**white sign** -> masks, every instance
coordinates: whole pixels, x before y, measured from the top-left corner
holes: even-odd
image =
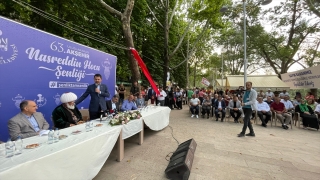
[[[284,74],[281,74],[282,81],[286,83],[292,89],[302,89],[309,88],[311,89],[316,88],[320,88],[320,72],[319,70],[320,66],[315,66],[317,67],[313,67],[305,69],[298,71],[293,72]]]
[[[210,84],[210,83],[207,79],[203,77],[201,83],[206,86],[209,86]]]

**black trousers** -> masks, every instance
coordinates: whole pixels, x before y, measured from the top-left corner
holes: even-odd
[[[300,114],[301,119],[302,117],[303,125],[304,127],[308,127],[312,128],[319,129],[319,121],[315,115],[303,114],[304,113]]]
[[[178,108],[182,109],[182,100],[180,101],[176,101],[176,104]]]
[[[236,110],[236,111],[232,109],[230,109],[230,115],[236,120],[234,121],[238,121],[238,120],[240,117],[242,113],[240,110]],[[237,116],[234,115],[237,114]]]
[[[90,120],[99,119],[101,115],[101,113],[104,118],[105,116],[105,112],[101,112],[101,110],[97,111],[89,111]]]
[[[243,118],[244,123],[241,134],[245,134],[247,127],[249,128],[250,132],[250,133],[254,133],[254,131],[251,123],[250,122],[250,118],[252,114],[252,109],[250,108],[243,108],[244,116],[245,114],[244,120]]]
[[[262,124],[267,124],[268,122],[271,118],[271,114],[272,113],[268,112],[263,113],[262,111],[258,111],[257,113],[259,117],[262,122]],[[263,115],[267,116],[266,117],[264,120]]]
[[[217,113],[222,112],[221,122],[224,118],[226,113],[225,110],[226,109],[218,110],[218,107],[215,111],[215,116],[217,119],[219,114]]]
[[[208,114],[207,115],[209,116],[210,115],[210,111],[211,107],[209,106],[202,106],[202,115]]]

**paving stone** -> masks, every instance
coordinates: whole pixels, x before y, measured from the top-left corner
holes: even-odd
[[[248,137],[238,138],[237,135],[242,129],[242,124],[236,124],[232,122],[217,122],[213,119],[191,118],[186,105],[183,110],[172,110],[170,116],[170,125],[173,129],[173,136],[181,143],[189,139],[194,138],[198,145],[195,153],[189,180],[232,180],[237,179],[254,180],[263,179],[267,180],[272,179],[287,180],[307,180],[320,179],[320,151],[319,140],[320,132],[317,131],[300,129],[294,126],[292,130],[283,130],[278,122],[276,127],[271,127],[270,123],[266,129],[258,125],[253,125],[257,137]],[[161,180],[166,179],[164,171],[169,162],[165,158],[169,159],[178,146],[177,142],[172,137],[172,132],[171,128],[167,127],[161,131],[155,132],[149,129],[145,129],[144,144],[138,145],[138,135],[132,136],[124,141],[125,151],[124,161],[119,162],[115,161],[117,157],[116,148],[113,149],[108,159],[94,180],[111,180],[115,179],[120,180],[124,179],[128,180]]]

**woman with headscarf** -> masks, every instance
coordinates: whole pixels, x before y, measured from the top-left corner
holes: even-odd
[[[300,113],[300,117],[302,118],[303,126],[304,128],[309,127],[310,127],[314,128],[319,129],[319,125],[317,117],[314,114],[314,112],[312,108],[308,105],[307,105],[306,101],[302,101],[301,104],[296,106],[294,111]]]

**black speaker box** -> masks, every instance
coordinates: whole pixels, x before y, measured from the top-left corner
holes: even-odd
[[[190,140],[184,142],[179,145],[177,149],[173,154],[170,159],[169,165],[167,167],[165,171],[166,175],[167,178],[173,180],[188,180],[192,166],[194,155],[195,150],[197,145],[194,139],[190,139]]]
[[[166,175],[167,178],[173,180],[188,180],[192,166],[194,155],[192,151],[190,150],[186,150],[188,151],[182,151],[179,153],[171,157],[169,164],[166,169],[165,171]]]
[[[191,140],[188,140],[180,144],[177,149],[173,154],[170,159],[175,156],[175,155],[181,153],[179,152],[188,151],[190,149],[192,153],[194,153],[196,149],[197,145],[194,139],[189,139]]]

